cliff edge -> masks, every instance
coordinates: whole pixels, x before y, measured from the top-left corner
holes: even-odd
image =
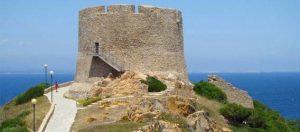
[[[241,105],[247,108],[254,108],[253,101],[251,96],[249,96],[248,92],[237,88],[232,85],[232,84],[227,82],[223,79],[220,77],[216,75],[209,75],[208,78],[208,82],[213,84],[220,88],[227,96],[227,98],[228,102],[232,103],[236,103]]]

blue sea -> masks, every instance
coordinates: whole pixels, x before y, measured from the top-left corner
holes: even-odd
[[[31,87],[42,82],[45,82],[45,75],[43,74],[0,74],[0,106],[1,106],[8,102],[12,99],[18,95],[22,93]],[[53,82],[57,81],[58,83],[69,82],[67,81],[72,81],[74,76],[73,74],[55,74],[53,78]],[[48,77],[48,83],[50,83],[50,77]]]
[[[289,119],[296,119],[300,117],[300,73],[215,73],[234,85],[239,88],[247,91],[253,98],[262,102],[270,107],[275,110],[279,112],[285,117]],[[0,74],[0,105],[4,104],[34,85],[45,81],[44,74]],[[73,80],[73,74],[55,74],[54,80],[60,83],[69,81]],[[207,73],[197,73],[189,74],[189,77],[192,82],[197,82],[200,80],[207,80]]]

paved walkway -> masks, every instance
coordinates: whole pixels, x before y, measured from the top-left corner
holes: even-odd
[[[58,89],[58,92],[53,91],[53,102],[56,104],[54,112],[45,130],[45,132],[69,132],[72,124],[75,118],[75,117],[77,110],[76,106],[76,102],[72,100],[64,98],[63,95],[66,91],[68,91],[70,87],[68,86],[66,87],[65,87]],[[50,101],[51,99],[51,92],[50,92],[45,95],[47,96]]]

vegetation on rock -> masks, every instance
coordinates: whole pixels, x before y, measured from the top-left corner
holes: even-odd
[[[166,90],[167,88],[166,84],[165,84],[159,80],[155,77],[151,76],[148,76],[146,79],[146,81],[141,81],[144,83],[148,85],[148,92],[158,92]]]
[[[101,97],[97,96],[98,97],[87,98],[79,100],[78,99],[78,103],[82,105],[82,106],[86,106],[90,104],[98,101],[101,100]]]
[[[178,115],[174,115],[169,113],[163,112],[162,112],[158,119],[171,122],[171,123],[175,123],[179,125],[179,129],[180,127],[183,131],[187,131],[189,130],[189,126],[185,119],[182,117]]]
[[[226,104],[222,109],[221,107],[220,112],[233,126],[233,130],[238,131],[252,132],[253,131],[260,131],[285,132],[289,132],[300,131],[300,127],[296,125],[295,121],[292,121],[281,117],[279,113],[274,111],[265,105],[257,101],[254,101],[254,109],[248,109],[236,104]]]
[[[225,103],[227,99],[227,97],[225,93],[213,84],[212,84],[208,82],[202,81],[199,82],[194,85],[194,90],[197,94],[207,97],[209,99],[213,99],[218,101],[221,102]]]
[[[32,87],[28,90],[22,94],[16,97],[15,101],[16,103],[16,105],[23,104],[29,101],[33,98],[41,96],[43,96],[45,88],[49,87],[49,84],[47,83],[42,83],[40,84],[39,84],[35,86]]]

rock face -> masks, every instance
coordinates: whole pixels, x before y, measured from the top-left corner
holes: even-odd
[[[227,98],[228,102],[235,103],[239,104],[247,108],[254,108],[253,102],[252,98],[248,95],[247,91],[244,91],[233,86],[220,77],[215,75],[209,75],[208,80],[211,83],[215,85],[221,89],[227,96]]]
[[[102,100],[81,111],[87,111],[85,112],[79,112],[73,128],[74,130],[86,128],[91,128],[98,125],[98,126],[115,123],[120,121],[131,122],[142,125],[133,129],[137,131],[149,131],[178,132],[186,130],[196,132],[231,131],[222,123],[226,123],[225,119],[215,115],[220,107],[221,106],[213,107],[208,111],[208,105],[221,105],[216,102],[213,103],[206,99],[202,98],[194,93],[192,85],[181,80],[174,74],[167,74],[163,76],[155,76],[169,87],[162,94],[158,94],[159,92],[147,92],[147,85],[140,81],[146,79],[147,75],[137,72],[127,71],[119,77],[114,77],[111,75],[105,78],[101,78],[93,84],[87,83],[87,85],[83,85],[83,83],[73,83],[73,85],[77,91],[70,90],[68,95],[75,95],[71,97],[80,97],[77,95],[94,96],[100,96]],[[215,77],[213,78],[209,78],[210,82],[213,83],[224,90],[223,85],[228,85],[225,81],[220,78]],[[235,97],[240,97],[239,93],[234,93]],[[212,116],[203,110],[212,112]],[[79,87],[85,87],[81,89],[81,91]]]
[[[70,89],[66,96],[70,98],[77,99],[91,97],[100,96],[103,98],[114,96],[140,96],[144,95],[148,93],[147,89],[147,85],[146,85],[140,81],[145,79],[145,75],[137,73],[128,71],[123,74],[119,77],[118,78],[114,78],[111,76],[109,76],[105,78],[101,78],[97,79],[97,81],[92,84],[90,83],[73,83],[72,85],[72,89]]]
[[[158,121],[156,121],[156,122],[149,125],[147,125],[141,128],[137,131],[133,131],[136,132],[182,132],[182,131],[178,126],[178,124],[171,123],[166,121],[160,120]]]
[[[88,8],[81,10],[79,14],[79,45],[77,61],[77,68],[75,78],[75,82],[86,82],[93,81],[93,78],[101,77],[105,77],[110,73],[116,74],[118,72],[127,70],[141,72],[146,74],[150,72],[165,73],[175,72],[180,78],[180,79],[187,80],[187,75],[183,47],[183,32],[181,11],[173,9],[168,9],[148,6],[120,5],[109,5],[106,12],[105,6],[100,6]]]
[[[187,121],[189,125],[194,127],[195,132],[211,132],[215,131],[215,122],[209,118],[207,113],[203,111],[198,111],[192,114],[188,115],[187,120]]]
[[[194,106],[191,104],[195,103],[191,100],[186,98],[183,98],[179,96],[170,96],[169,98],[168,96],[167,105],[168,108],[172,113],[181,115],[186,117],[187,116],[190,114],[195,112],[196,111]]]
[[[131,121],[138,122],[142,122],[146,120],[152,120],[152,118],[156,119],[159,117],[160,113],[160,110],[161,112],[163,108],[160,102],[154,100],[146,99],[142,99],[141,101],[136,104],[130,105],[128,109],[123,118],[124,119]]]

